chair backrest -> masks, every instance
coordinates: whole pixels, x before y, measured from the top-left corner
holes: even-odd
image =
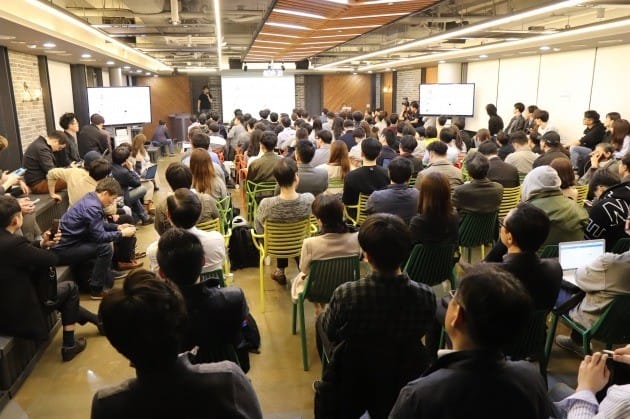
[[[221,232],[221,220],[220,218],[216,218],[207,221],[196,224],[196,226],[199,230],[208,231],[216,231]]]
[[[225,287],[226,286],[224,278],[223,269],[217,269],[217,270],[205,272],[202,272],[200,276],[200,282],[206,282],[217,285],[221,287]]]
[[[518,175],[519,179],[519,183],[522,184],[524,179],[525,178],[527,174],[525,173],[519,172]]]
[[[544,361],[545,354],[546,332],[546,321],[549,310],[535,310],[532,314],[527,325],[513,343],[503,348],[504,354],[514,360]]]
[[[413,281],[431,286],[434,286],[451,277],[455,261],[454,255],[455,249],[455,245],[435,245],[425,246],[421,244],[416,244],[413,249],[405,265],[404,270]]]
[[[630,322],[627,321],[630,317],[630,295],[618,295],[612,301],[593,326],[591,330],[593,338],[610,344],[617,344],[630,343]]]
[[[257,183],[247,180],[245,186],[246,197],[247,217],[249,223],[253,221],[260,200],[266,196],[273,196],[277,183],[275,182],[263,182]]]
[[[584,185],[575,185],[575,189],[576,188],[578,193],[577,196],[576,202],[580,207],[584,206],[585,201],[588,193],[588,188],[589,188],[588,184]]]
[[[282,258],[286,258],[298,256],[301,254],[302,243],[305,238],[310,236],[310,217],[291,223],[281,222],[265,221],[264,230],[264,242],[265,254],[268,255]]]
[[[417,180],[417,177],[412,175],[412,176],[409,181],[408,186],[410,188],[416,187],[415,186]]]
[[[228,193],[225,197],[217,201],[216,202],[219,211],[221,222],[221,233],[225,235],[231,225],[233,217],[233,212],[231,202],[231,195]]]
[[[332,177],[334,178],[329,178],[328,185],[328,189],[343,189],[344,185],[344,180],[340,178],[336,177]]]
[[[359,256],[353,256],[311,261],[310,272],[306,280],[304,291],[304,298],[313,302],[324,303],[328,303],[335,289],[343,283],[359,279]]]
[[[540,258],[558,258],[559,256],[559,249],[558,245],[545,245],[547,246],[543,247],[540,253]]]
[[[460,245],[464,247],[474,247],[491,243],[494,241],[497,221],[497,212],[484,214],[478,213],[468,213],[463,215],[459,227],[459,233]]]
[[[504,188],[503,191],[502,201],[501,202],[498,213],[498,218],[504,218],[508,213],[511,210],[517,206],[520,200],[521,194],[521,186],[510,188]]]
[[[360,192],[357,204],[353,205],[345,205],[345,214],[348,219],[356,226],[361,224],[366,219],[368,215],[366,212],[366,205],[370,195],[361,193]],[[348,208],[356,209],[356,213],[355,217],[350,216],[348,212]]]
[[[611,250],[612,253],[619,254],[624,253],[629,250],[630,250],[630,238],[619,238]]]

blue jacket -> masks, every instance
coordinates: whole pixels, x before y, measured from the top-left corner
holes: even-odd
[[[113,241],[122,237],[122,233],[118,229],[118,224],[104,222],[105,213],[101,202],[95,192],[90,192],[83,197],[70,207],[62,217],[60,223],[60,227],[62,235],[60,242],[55,247],[62,248],[77,246],[87,242],[104,243]]]

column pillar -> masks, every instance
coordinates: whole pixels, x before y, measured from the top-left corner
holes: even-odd
[[[122,70],[119,66],[114,68],[109,68],[109,74],[110,86],[113,87],[119,87],[127,85],[125,84],[127,83],[123,83]]]
[[[462,70],[462,67],[461,63],[442,63],[438,65],[438,83],[462,83],[462,78],[461,74]]]

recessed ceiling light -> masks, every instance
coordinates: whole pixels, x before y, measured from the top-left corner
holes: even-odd
[[[106,64],[109,65],[114,65],[115,63],[116,62],[109,60],[111,61],[107,61]]]
[[[15,36],[7,35],[0,35],[0,40],[12,40],[16,38]]]
[[[147,75],[151,75],[151,73],[147,71],[147,72],[144,73]]]
[[[51,42],[46,42],[41,45],[45,48],[55,48],[56,46],[57,45]]]
[[[443,64],[447,61],[443,60],[440,60],[439,63],[441,64]]]
[[[141,69],[137,69],[136,72],[137,73],[142,73],[142,70]]]
[[[62,50],[49,50],[48,53],[57,54],[63,54],[67,52],[63,50]]]
[[[11,41],[11,44],[26,44],[26,42],[24,41]]]
[[[157,78],[158,76],[159,75],[155,74],[152,76]]]
[[[35,44],[29,44],[28,43],[27,48],[32,49],[38,48],[37,47],[37,45]]]
[[[542,46],[538,48],[542,51],[547,51],[551,49],[551,47],[547,46]]]
[[[91,54],[87,53],[83,53],[81,56],[81,58],[91,58]]]
[[[371,70],[369,70],[368,73],[371,74],[374,72]]]
[[[559,48],[553,48],[553,51],[556,52],[561,51],[561,49]]]
[[[277,9],[273,9],[273,12],[281,13],[282,14],[286,14],[304,17],[318,19],[325,19],[325,17],[320,15],[304,12],[285,9],[281,9],[275,8]]]
[[[128,70],[132,67],[129,66],[123,66],[123,69]]]
[[[301,37],[293,35],[280,34],[268,32],[260,32],[259,35],[274,36],[279,37],[296,38],[296,39]]]
[[[292,29],[305,30],[309,30],[309,28],[304,26],[280,23],[272,22],[266,22],[265,25],[267,25],[275,27],[280,27]]]
[[[483,54],[479,55],[479,58],[488,58],[488,55],[486,54]]]

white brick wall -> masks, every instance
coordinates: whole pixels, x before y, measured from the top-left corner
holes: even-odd
[[[40,135],[46,135],[46,127],[43,102],[42,100],[30,102],[23,102],[24,83],[26,82],[30,89],[41,88],[41,83],[39,77],[38,65],[36,56],[13,51],[8,51],[9,63],[13,85],[18,121],[18,126],[21,138],[23,151]]]
[[[403,98],[407,96],[409,102],[419,99],[419,86],[421,82],[421,75],[422,69],[413,70],[399,71],[397,73],[396,103],[394,104],[394,108],[397,113],[401,113]]]

